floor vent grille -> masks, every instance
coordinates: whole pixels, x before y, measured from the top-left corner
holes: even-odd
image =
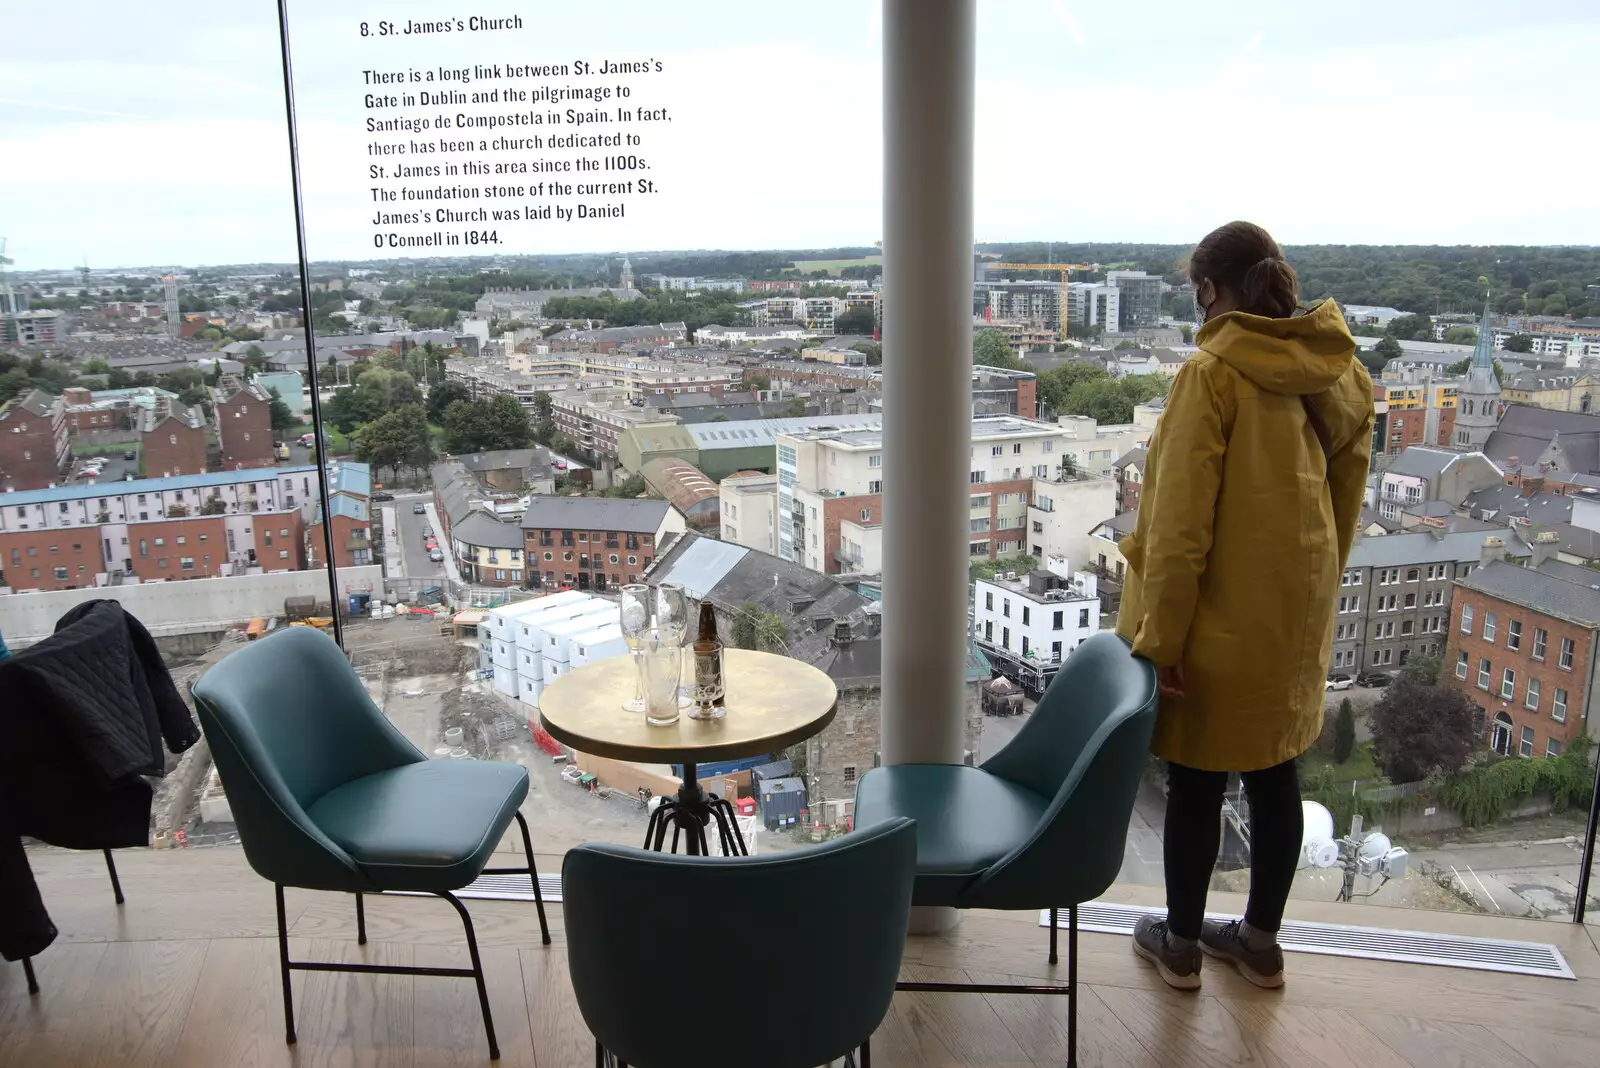
[[[1551,944],[1322,923],[1286,921],[1280,932],[1280,946],[1289,951],[1540,976],[1572,980],[1576,978],[1558,948]],[[1079,907],[1079,927],[1082,931],[1129,935],[1140,917],[1150,913],[1165,914],[1165,908],[1092,902]],[[1068,922],[1065,908],[1059,911],[1058,927],[1065,928]],[[1040,926],[1049,927],[1049,911],[1041,911]],[[1208,913],[1208,918],[1228,920],[1238,917]]]

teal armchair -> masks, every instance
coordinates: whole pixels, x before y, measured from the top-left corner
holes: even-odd
[[[913,901],[917,905],[1016,910],[1050,909],[1049,963],[1057,963],[1057,909],[1069,906],[1068,985],[1019,986],[994,984],[901,983],[907,990],[1049,993],[1070,995],[1069,1046],[1075,1064],[1077,905],[1098,897],[1115,879],[1122,865],[1128,823],[1146,759],[1156,714],[1157,692],[1154,669],[1116,636],[1107,632],[1085,641],[1072,653],[1026,723],[1007,746],[981,766],[912,764],[873,768],[858,781],[854,812],[858,825],[904,816],[917,821],[917,873]]]
[[[915,828],[906,819],[892,819],[814,847],[757,857],[684,857],[619,846],[588,844],[569,851],[563,865],[564,917],[572,986],[580,1012],[596,1039],[596,1064],[605,1064],[608,1051],[618,1063],[639,1068],[697,1068],[701,1065],[759,1063],[765,1068],[814,1068],[859,1049],[862,1068],[870,1068],[870,1036],[889,1011],[904,947],[916,860]],[[737,997],[720,999],[704,968],[707,959],[745,962]],[[770,967],[750,968],[766,947],[776,947]]]
[[[472,977],[476,982],[492,1059],[499,1056],[473,925],[465,907],[453,893],[485,873],[529,874],[545,944],[550,940],[527,824],[518,808],[528,793],[528,771],[519,765],[485,761],[430,761],[394,727],[372,701],[337,643],[310,627],[293,627],[245,646],[210,669],[192,688],[198,716],[226,793],[248,863],[275,888],[287,1042],[296,1042],[290,977],[292,970],[343,971]],[[452,903],[463,921],[472,969],[297,962],[289,959],[283,891],[285,887],[354,893],[359,943],[366,943],[363,894],[390,891],[434,893]],[[519,824],[528,867],[491,869],[485,865],[513,818]]]

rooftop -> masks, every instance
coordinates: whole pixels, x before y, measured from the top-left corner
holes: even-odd
[[[1600,572],[1589,572],[1594,581],[1587,586],[1571,580],[1570,572],[1589,570],[1562,565],[1567,572],[1535,570],[1510,563],[1496,561],[1475,569],[1465,578],[1458,580],[1458,584],[1522,606],[1536,612],[1592,628],[1600,627]]]
[[[1562,468],[1582,473],[1600,473],[1600,416],[1558,411],[1513,403],[1507,407],[1496,430],[1489,437],[1484,448],[1486,455],[1504,469],[1509,464],[1532,464],[1538,462],[1548,449],[1558,446],[1563,459]]]
[[[1412,445],[1403,450],[1388,467],[1386,473],[1431,479],[1435,478],[1457,462],[1472,456],[1483,457],[1482,453],[1466,454],[1448,449],[1419,445]]]
[[[1456,533],[1394,533],[1376,537],[1358,536],[1351,551],[1348,562],[1350,568],[1402,566],[1435,563],[1476,561],[1481,557],[1487,534],[1482,531],[1464,531]],[[1505,539],[1507,550],[1518,555],[1527,554],[1527,549],[1508,528],[1500,536]]]
[[[491,548],[522,549],[527,542],[521,526],[517,521],[503,520],[480,507],[471,507],[459,518],[451,518],[450,539],[471,545]]]
[[[880,428],[883,416],[877,414],[857,415],[810,416],[688,424],[683,427],[697,449],[711,449],[774,446],[777,434],[841,428]]]
[[[341,494],[330,497],[327,510],[336,518],[347,518],[364,523],[369,519],[368,506],[365,501]],[[313,511],[312,525],[320,524],[323,520],[323,509],[321,501],[317,501]]]
[[[590,498],[537,495],[531,497],[520,524],[525,529],[547,528],[552,529],[615,531],[655,534],[672,506],[665,500],[631,500],[616,498]]]
[[[316,465],[285,465],[279,467],[210,472],[166,478],[152,478],[102,483],[85,483],[6,493],[0,499],[7,506],[58,502],[133,493],[155,493],[272,480],[279,477],[316,473]]]

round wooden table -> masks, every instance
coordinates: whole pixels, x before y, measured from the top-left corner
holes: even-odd
[[[829,725],[837,709],[837,688],[826,674],[798,660],[772,654],[730,648],[725,650],[725,716],[714,720],[695,720],[685,711],[672,726],[649,726],[643,713],[626,711],[621,705],[635,693],[635,669],[631,656],[614,656],[578,668],[546,685],[540,697],[540,721],[550,735],[584,753],[623,760],[683,765],[682,781],[676,798],[664,800],[650,816],[644,848],[663,849],[667,826],[674,827],[672,848],[675,853],[679,832],[687,832],[686,849],[692,856],[708,853],[705,829],[715,818],[725,854],[747,853],[728,799],[706,796],[697,783],[697,764],[770,753],[811,737]],[[692,673],[692,658],[686,655],[685,668]]]

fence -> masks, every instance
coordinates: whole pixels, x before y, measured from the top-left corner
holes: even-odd
[[[414,603],[423,600],[424,592],[436,590],[453,609],[483,608],[530,599],[541,594],[515,587],[490,587],[459,582],[441,575],[430,578],[383,578],[383,595],[385,600],[391,602],[404,601]]]

